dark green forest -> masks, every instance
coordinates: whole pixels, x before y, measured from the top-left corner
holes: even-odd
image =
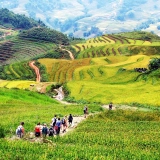
[[[39,28],[33,28],[29,30],[22,31],[19,35],[19,37],[24,38],[26,38],[40,40],[52,42],[57,44],[61,44],[65,45],[69,44],[69,40],[66,35],[65,35],[62,33],[52,29],[41,27]]]
[[[0,25],[7,27],[5,28],[21,29],[29,29],[34,27],[41,26],[45,27],[45,25],[42,21],[38,20],[40,21],[35,21],[34,19],[26,17],[27,16],[23,15],[16,14],[12,12],[7,9],[2,9],[4,8],[0,9]]]

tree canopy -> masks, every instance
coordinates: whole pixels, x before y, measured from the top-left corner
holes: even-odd
[[[23,31],[18,35],[22,38],[27,38],[46,41],[52,42],[58,44],[69,44],[69,40],[66,35],[65,35],[62,33],[52,29],[41,27],[39,28],[33,28],[29,30]]]
[[[26,17],[27,16],[23,15],[16,14],[12,12],[7,9],[2,9],[4,8],[0,9],[0,25],[4,26],[8,28],[24,29],[29,29],[33,27],[41,26],[45,26],[45,25],[42,21],[38,20],[40,21],[35,21],[34,19]]]

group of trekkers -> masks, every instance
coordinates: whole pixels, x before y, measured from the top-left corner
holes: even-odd
[[[62,133],[65,133],[67,129],[67,128],[71,126],[73,121],[73,117],[71,113],[68,117],[66,116],[64,116],[61,120],[58,116],[58,119],[56,114],[52,119],[51,122],[49,129],[46,124],[45,122],[42,126],[39,121],[39,124],[38,122],[34,129],[35,137],[41,137],[45,138],[47,135],[50,136],[59,135],[61,130],[62,130]],[[16,133],[18,137],[22,138],[24,134],[24,122],[21,122],[17,129],[16,128]],[[86,118],[88,113],[88,107],[86,106],[85,105],[83,110],[84,114],[84,118]],[[109,105],[109,110],[112,110],[113,105],[112,102]]]
[[[39,124],[38,122],[34,129],[35,137],[41,137],[45,138],[47,135],[50,136],[59,135],[61,130],[62,130],[62,133],[66,132],[67,128],[71,126],[73,121],[73,117],[71,113],[68,117],[66,116],[65,116],[61,119],[58,117],[57,119],[57,115],[54,116],[51,121],[50,127],[47,127],[46,123],[45,122],[42,126],[39,121]],[[24,133],[24,122],[21,122],[17,129],[16,130],[16,135],[21,138],[23,137]]]

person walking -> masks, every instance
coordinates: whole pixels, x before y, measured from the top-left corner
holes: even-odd
[[[54,136],[54,130],[52,124],[49,129],[48,134],[50,136]]]
[[[85,119],[88,113],[88,107],[86,106],[85,105],[83,110],[84,114]]]
[[[17,127],[16,131],[16,135],[20,138],[22,138],[24,135],[24,129],[23,125],[24,127],[24,122],[21,122],[19,126]]]
[[[36,124],[38,125],[35,126],[35,137],[40,137],[41,135],[41,129],[40,122]]]
[[[61,126],[62,122],[61,121],[59,117],[55,125],[55,130],[57,135],[61,134],[60,133]]]
[[[46,124],[44,123],[42,130],[43,139],[44,137],[45,139],[48,133],[48,129]]]
[[[52,125],[54,129],[57,119],[57,115],[54,115],[54,118],[52,118]]]
[[[71,126],[73,121],[73,117],[71,113],[68,118],[69,126]]]
[[[63,132],[62,130],[63,133],[66,132],[67,126],[67,116],[65,116],[62,120]]]
[[[109,104],[109,110],[112,110],[113,105],[112,102]]]

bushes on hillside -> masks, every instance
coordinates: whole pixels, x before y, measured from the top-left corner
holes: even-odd
[[[148,67],[149,67],[150,70],[158,70],[156,69],[160,68],[160,58],[155,58],[151,59],[151,60]]]
[[[19,35],[20,37],[33,39],[46,41],[52,42],[58,44],[65,44],[63,45],[69,44],[69,40],[66,35],[62,34],[62,33],[55,30],[54,30],[47,28],[33,28],[31,29],[26,31],[22,31]]]
[[[0,138],[4,138],[5,136],[5,131],[3,126],[1,124],[0,127]]]

